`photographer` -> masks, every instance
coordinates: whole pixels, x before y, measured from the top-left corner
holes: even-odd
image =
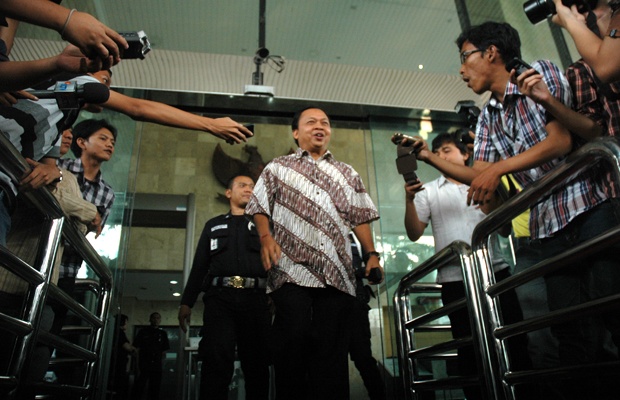
[[[556,13],[551,20],[566,29],[570,33],[579,52],[587,64],[591,66],[602,82],[608,83],[620,80],[620,0],[599,0],[596,9],[608,8],[604,13],[596,13],[597,22],[607,24],[607,28],[601,31],[603,38],[590,30],[586,24],[586,17],[578,12],[576,4],[569,7],[564,5],[561,0],[554,0]]]
[[[423,234],[427,226],[431,222],[436,252],[440,251],[456,240],[470,243],[474,228],[485,218],[485,214],[478,207],[466,204],[468,186],[446,176],[442,176],[423,185],[420,181],[410,182],[405,185],[406,199],[406,208],[404,222],[409,240],[417,241]],[[466,296],[460,264],[442,266],[437,272],[437,282],[442,284],[441,295],[444,305],[460,300]],[[469,157],[466,146],[452,134],[444,133],[439,135],[432,141],[432,152],[447,162],[464,167]],[[456,339],[472,336],[468,310],[464,308],[448,314],[451,324],[452,336]],[[501,295],[502,313],[506,322],[515,322],[522,319],[521,309],[514,290]],[[525,337],[521,336],[508,341],[512,362],[520,368],[528,368],[530,363],[526,349]],[[461,375],[471,374],[477,370],[476,359],[473,346],[458,348],[458,368]],[[496,280],[500,281],[510,276],[508,265],[501,257],[492,257]],[[478,387],[465,387],[464,391],[468,400],[484,398]],[[493,236],[491,242],[497,244],[497,238]]]

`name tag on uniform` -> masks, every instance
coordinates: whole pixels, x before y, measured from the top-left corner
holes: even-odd
[[[211,232],[213,232],[217,230],[226,229],[228,228],[228,225],[226,224],[220,224],[222,225],[218,225],[211,228]]]
[[[210,251],[217,250],[218,246],[218,239],[216,238],[212,238],[210,244]]]

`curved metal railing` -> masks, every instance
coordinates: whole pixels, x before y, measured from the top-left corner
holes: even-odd
[[[29,265],[8,249],[0,245],[0,267],[9,271],[29,284],[24,294],[27,308],[20,319],[3,313],[0,306],[0,323],[4,329],[18,336],[15,355],[9,366],[9,373],[5,376],[0,376],[0,385],[9,387],[13,396],[19,396],[20,391],[27,383],[24,378],[34,347],[38,343],[55,347],[59,351],[74,357],[68,360],[83,367],[83,382],[73,385],[56,385],[36,384],[39,393],[60,392],[87,397],[91,394],[98,370],[102,341],[110,305],[112,285],[112,272],[75,225],[64,213],[55,199],[45,187],[38,190],[26,193],[22,197],[44,217],[45,233],[41,233],[38,249],[39,254],[36,258],[36,265]],[[77,279],[75,287],[84,286],[96,297],[95,305],[90,309],[82,305],[51,282],[52,272],[62,238],[67,240],[86,262],[96,279],[83,280]],[[43,310],[50,300],[65,306],[86,325],[72,330],[87,338],[76,344],[40,329],[40,321]],[[13,182],[17,182],[29,166],[3,134],[0,134],[0,171],[4,172]],[[63,359],[56,359],[52,364],[63,364]]]
[[[560,379],[618,373],[620,366],[618,361],[575,366],[564,366],[543,370],[513,371],[507,355],[505,339],[569,320],[620,308],[620,293],[509,325],[504,325],[499,310],[498,296],[531,280],[562,268],[565,260],[576,261],[594,256],[604,248],[620,242],[620,227],[614,228],[564,253],[543,261],[498,283],[494,281],[488,245],[489,236],[538,201],[579,174],[594,170],[609,172],[611,183],[620,188],[620,146],[615,138],[602,138],[587,144],[573,153],[553,170],[508,201],[482,221],[476,228],[472,237],[471,253],[461,252],[466,298],[461,302],[469,307],[473,330],[471,341],[476,347],[483,378],[481,384],[488,398],[513,400],[516,385],[552,379]],[[449,248],[448,253],[440,252],[402,279],[394,297],[401,377],[407,398],[416,399],[420,390],[453,388],[455,381],[437,380],[431,385],[416,379],[414,359],[417,352],[421,353],[423,349],[417,349],[413,337],[415,331],[423,326],[415,321],[426,321],[432,314],[412,318],[408,295],[417,288],[419,279],[441,266],[454,250]],[[444,309],[440,314],[444,315],[449,312]]]

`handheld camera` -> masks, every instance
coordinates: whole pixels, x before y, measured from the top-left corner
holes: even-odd
[[[121,55],[121,59],[144,59],[147,53],[151,51],[151,47],[148,38],[143,30],[139,31],[133,32],[119,32],[120,35],[125,38],[129,45],[128,49],[121,49],[122,54]]]
[[[526,15],[532,24],[536,24],[552,16],[557,13],[553,0],[530,0],[523,4],[523,8]],[[597,0],[562,0],[562,3],[569,8],[573,5],[577,6],[580,13],[594,9],[597,4]]]
[[[396,164],[398,173],[402,175],[406,183],[411,184],[419,180],[417,175],[415,172],[417,169],[417,160],[413,144],[418,140],[413,137],[405,135],[401,133],[395,133],[390,140],[397,145],[397,155]]]

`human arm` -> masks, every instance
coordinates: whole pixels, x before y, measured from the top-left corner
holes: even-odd
[[[211,220],[205,226],[201,234],[196,250],[190,273],[181,298],[181,304],[178,313],[178,319],[180,327],[185,333],[191,318],[191,310],[203,288],[203,283],[209,271],[210,261],[210,242]]]
[[[405,184],[406,204],[404,222],[408,238],[412,241],[417,241],[422,235],[428,224],[420,221],[419,216],[414,201],[416,193],[417,193],[424,189],[421,182],[418,181],[412,184]]]
[[[50,184],[59,178],[61,174],[59,169],[56,164],[56,158],[44,157],[38,162],[28,158],[25,159],[31,167],[30,171],[26,172],[20,183],[20,190],[34,190],[46,185]]]
[[[582,138],[588,141],[600,137],[603,133],[603,128],[592,119],[574,110],[562,103],[559,99],[552,95],[543,79],[543,76],[532,68],[515,78],[520,92],[544,107],[546,111],[559,121],[570,131]],[[514,71],[511,79],[514,79]]]
[[[608,31],[602,39],[589,29],[585,22],[585,17],[578,12],[576,5],[572,5],[570,8],[565,6],[561,0],[554,0],[556,12],[552,19],[553,22],[566,29],[572,37],[578,51],[583,58],[594,70],[599,79],[605,83],[609,83],[620,80],[620,42],[617,31],[615,37],[609,37],[610,30],[620,28],[620,13],[616,12],[612,15]]]
[[[271,267],[279,262],[281,255],[281,249],[280,247],[271,234],[270,229],[269,217],[267,215],[258,213],[253,215],[253,220],[259,236],[261,245],[261,260],[266,271],[270,271]]]
[[[432,166],[438,170],[444,175],[463,183],[468,184],[478,175],[477,171],[468,166],[458,165],[448,161],[429,150],[427,142],[418,136],[417,139],[418,139],[414,145],[417,159],[426,163]]]
[[[124,114],[129,116],[134,120],[150,122],[173,127],[208,132],[219,138],[226,140],[232,140],[237,143],[246,142],[248,137],[254,135],[247,128],[227,117],[214,119],[187,112],[163,103],[142,99],[138,99],[124,95],[115,91],[110,91],[110,99],[105,103],[100,105],[104,107]]]
[[[84,224],[89,225],[98,218],[100,222],[101,219],[95,205],[88,201],[83,199],[80,190],[79,185],[75,177],[71,172],[64,170],[63,173],[63,180],[57,184],[52,193],[66,214],[77,219]]]
[[[77,11],[73,11],[48,0],[32,0],[28,1],[18,0],[1,0],[0,5],[0,13],[8,17],[52,29],[61,34],[62,38],[77,46],[89,58],[97,57],[106,62],[111,55],[113,64],[120,62],[120,54],[119,47],[125,50],[128,46],[126,40],[114,30],[108,27],[89,14]]]
[[[369,223],[363,223],[353,228],[353,232],[358,239],[362,249],[362,258],[364,259],[366,268],[365,272],[365,276],[368,277],[372,269],[379,268],[381,275],[381,279],[370,283],[377,284],[383,281],[384,272],[379,262],[379,257],[374,254],[368,254],[376,252]]]

